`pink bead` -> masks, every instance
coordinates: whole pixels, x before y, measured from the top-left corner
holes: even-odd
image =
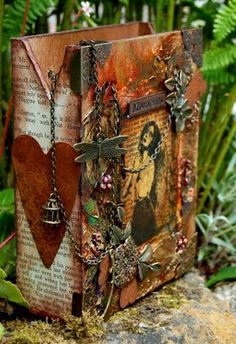
[[[110,181],[109,180],[108,176],[104,176],[102,179],[102,182],[106,184]]]
[[[112,183],[112,176],[111,175],[107,175],[107,176],[109,183]]]
[[[97,250],[93,250],[95,257],[96,257],[100,256],[100,252]]]
[[[112,187],[113,186],[109,183],[106,185],[108,189],[111,189]]]
[[[100,187],[105,190],[107,186],[105,185],[107,184],[102,183],[101,182]]]

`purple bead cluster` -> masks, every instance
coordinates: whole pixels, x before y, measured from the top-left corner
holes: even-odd
[[[111,190],[112,186],[112,180],[113,182],[112,176],[106,173],[105,172],[102,176],[100,186],[100,188],[107,191]]]
[[[176,252],[179,253],[183,252],[187,245],[188,241],[187,237],[184,235],[183,235],[178,239],[176,247]]]
[[[183,179],[182,183],[183,181],[183,186],[186,187],[187,187],[191,184],[192,174],[191,161],[189,160],[184,160],[183,162],[182,171]]]

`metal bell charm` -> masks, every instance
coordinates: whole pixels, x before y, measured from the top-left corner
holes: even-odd
[[[44,211],[43,217],[42,218],[42,222],[43,222],[48,225],[56,226],[60,224],[61,223],[60,214],[60,207],[57,199],[53,193],[51,193],[47,202],[43,207]]]

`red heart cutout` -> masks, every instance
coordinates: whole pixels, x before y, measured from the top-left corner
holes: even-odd
[[[17,183],[27,220],[40,256],[45,266],[49,268],[53,262],[61,243],[65,233],[65,227],[63,223],[58,226],[54,227],[44,224],[41,220],[43,212],[42,206],[47,202],[51,191],[51,156],[50,151],[46,154],[44,154],[38,142],[32,137],[25,135],[21,135],[15,139],[12,150],[12,154]],[[56,144],[56,169],[57,187],[65,209],[68,219],[70,217],[78,188],[79,174],[79,165],[73,161],[77,155],[73,148],[68,144],[60,142]]]

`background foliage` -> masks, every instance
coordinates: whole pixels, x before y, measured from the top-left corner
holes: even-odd
[[[196,0],[149,0],[95,0],[86,3],[75,0],[0,0],[0,148],[0,186],[3,190],[0,194],[0,247],[0,267],[4,269],[10,277],[14,274],[15,258],[13,188],[13,176],[10,151],[12,140],[12,112],[10,48],[10,37],[15,36],[43,33],[56,29],[58,31],[96,25],[111,24],[136,20],[150,20],[158,32],[189,27],[202,27],[204,38],[204,57],[203,74],[208,83],[207,91],[202,101],[202,118],[199,147],[199,168],[198,187],[199,193],[197,223],[200,231],[198,262],[200,267],[210,274],[223,267],[236,264],[236,149],[236,122],[235,118],[236,82],[236,0]]]

